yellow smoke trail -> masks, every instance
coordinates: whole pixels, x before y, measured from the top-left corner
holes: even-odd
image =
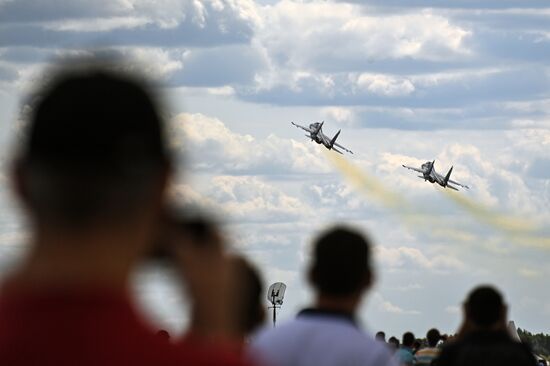
[[[327,157],[342,175],[361,192],[375,199],[394,212],[401,216],[406,224],[417,229],[422,229],[434,237],[449,239],[454,241],[471,242],[481,239],[468,231],[453,229],[454,223],[444,222],[437,216],[419,212],[418,208],[411,204],[399,194],[388,189],[374,177],[357,167],[341,155],[329,151],[325,151]],[[500,214],[494,212],[480,203],[469,198],[460,192],[452,192],[447,189],[440,188],[454,203],[480,222],[489,226],[504,234],[505,238],[518,244],[539,248],[550,249],[550,237],[544,235],[533,221],[525,219]]]
[[[388,189],[374,177],[366,173],[357,167],[341,155],[329,151],[325,151],[326,156],[342,175],[360,192],[376,200],[396,214],[402,219],[407,226],[419,229],[432,236],[441,239],[460,241],[471,241],[476,238],[472,235],[452,228],[444,222],[438,217],[430,213],[422,213],[418,208],[411,205],[403,196]]]
[[[480,203],[460,193],[441,188],[440,190],[457,205],[474,217],[476,219],[504,234],[509,240],[518,244],[533,247],[550,249],[550,237],[542,232],[542,228],[532,220],[496,213]]]
[[[377,179],[366,174],[347,160],[342,155],[329,151],[325,151],[326,156],[341,173],[357,188],[373,196],[389,208],[401,208],[408,207],[408,203],[399,195],[385,188],[383,184],[379,183]]]

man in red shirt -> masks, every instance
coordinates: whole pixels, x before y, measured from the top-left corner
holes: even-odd
[[[208,259],[217,267],[203,268],[193,256],[193,247],[183,253],[177,263],[189,267],[182,270],[194,306],[201,310],[196,321],[201,324],[199,336],[210,346],[204,352],[164,342],[146,325],[134,308],[128,288],[129,278],[136,264],[150,252],[159,235],[165,202],[165,193],[171,173],[171,161],[164,139],[159,113],[146,88],[135,79],[115,74],[95,65],[61,73],[41,91],[23,142],[13,163],[12,180],[16,196],[28,218],[30,233],[28,255],[3,285],[0,295],[0,365],[192,365],[238,364],[226,346],[231,337],[230,317],[211,295],[212,291],[223,291],[228,281],[211,281],[207,284],[221,287],[205,289],[202,274],[225,275],[224,254],[221,248],[210,250]]]

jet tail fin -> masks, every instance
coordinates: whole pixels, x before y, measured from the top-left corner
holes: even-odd
[[[318,126],[316,130],[316,132],[317,134],[320,130],[321,132],[322,126],[323,128],[324,121],[322,121]]]
[[[330,143],[330,148],[332,149],[341,131],[340,129],[332,139]]]
[[[452,165],[446,176],[444,181],[445,185],[446,187],[447,185],[447,184],[450,178],[453,168],[453,167]]]
[[[429,168],[428,174],[432,174],[430,173],[434,170],[435,160],[433,160],[431,165],[430,166],[430,170]]]

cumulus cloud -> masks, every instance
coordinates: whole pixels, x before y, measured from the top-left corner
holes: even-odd
[[[382,266],[396,270],[427,270],[446,273],[451,272],[461,271],[467,267],[462,261],[455,257],[441,254],[427,255],[417,248],[407,247],[400,247],[392,248],[379,246],[376,251],[377,260]]]
[[[402,78],[401,79],[394,77],[383,75],[376,75],[364,73],[358,77],[356,82],[359,88],[367,90],[372,93],[384,96],[401,96],[410,94],[415,91],[415,87],[410,80]]]
[[[376,308],[379,311],[396,315],[420,315],[421,312],[414,310],[408,310],[401,307],[387,300],[379,293],[375,293],[373,297]]]
[[[354,112],[352,108],[334,107],[326,107],[321,110],[321,114],[326,118],[330,120],[333,120],[340,124],[350,126],[356,123],[356,117]]]
[[[260,174],[282,174],[286,173],[309,174],[323,174],[328,172],[328,168],[314,145],[281,138],[271,134],[266,139],[259,140],[250,135],[244,135],[233,132],[220,120],[200,114],[188,114],[184,113],[173,118],[171,131],[170,135],[175,148],[183,149],[186,154],[198,157],[192,160],[194,169],[240,174],[247,174],[251,173]]]
[[[417,283],[411,283],[411,284],[400,286],[398,286],[394,288],[391,289],[402,292],[407,292],[416,291],[424,288],[425,286],[422,285]]]
[[[532,177],[538,179],[550,180],[550,159],[540,158],[535,158],[530,164],[528,170],[528,174]]]
[[[532,279],[540,277],[544,274],[540,271],[528,268],[519,268],[518,270],[518,274],[523,277],[530,279]]]
[[[221,0],[183,1],[163,0],[162,5],[157,2],[136,0],[130,1],[108,1],[96,2],[56,0],[38,2],[28,1],[9,1],[0,6],[0,20],[4,21],[1,27],[0,46],[23,46],[71,48],[79,48],[86,44],[135,45],[156,47],[203,46],[249,42],[258,18],[253,0]]]
[[[456,315],[461,313],[461,310],[459,306],[455,305],[450,305],[445,308],[445,312],[449,313],[450,314]]]
[[[266,61],[261,53],[247,45],[231,45],[227,46],[219,47],[208,49],[196,49],[186,50],[183,54],[182,61],[185,66],[179,73],[172,75],[169,81],[171,85],[202,86],[210,87],[215,86],[227,87],[232,84],[245,85],[252,83],[258,70],[263,68]]]
[[[369,96],[395,97],[408,95],[417,89],[411,79],[385,74],[360,71],[372,69],[370,64],[378,60],[394,60],[399,59],[433,61],[451,60],[458,55],[466,55],[470,52],[464,42],[471,32],[451,23],[445,16],[425,12],[418,14],[378,14],[371,16],[358,5],[324,2],[297,2],[285,0],[274,5],[260,8],[262,20],[254,36],[254,46],[263,50],[269,61],[265,70],[257,75],[255,88],[242,90],[242,96],[247,96],[262,93],[273,102],[277,102],[277,95],[287,93],[291,95],[282,103],[291,103],[291,99],[307,94],[304,104],[310,104],[317,94],[325,100],[320,104],[341,103],[341,97],[353,97],[353,90],[362,90]]]
[[[198,191],[186,185],[179,185],[173,189],[174,200],[197,206],[203,207],[219,216],[223,216],[230,221],[243,222],[289,222],[306,218],[312,214],[312,210],[297,198],[287,194],[278,188],[263,181],[257,177],[249,176],[216,176],[211,179],[210,183]]]
[[[368,16],[360,6],[327,2],[297,2],[285,0],[261,9],[264,21],[257,36],[278,64],[293,66],[298,69],[310,68],[320,63],[329,64],[326,59],[335,61],[346,60],[361,60],[409,57],[427,59],[449,58],[456,54],[468,52],[463,43],[464,39],[469,35],[469,31],[451,23],[442,16],[426,12],[419,14],[385,15]]]
[[[124,19],[146,19],[150,22],[154,22],[164,28],[174,27],[185,20],[203,28],[210,23],[214,23],[224,31],[229,31],[228,19],[235,18],[252,22],[258,21],[258,16],[255,11],[254,1],[248,0],[201,0],[197,1],[189,0],[178,1],[172,0],[160,0],[156,1],[146,0],[102,0],[91,2],[84,0],[49,0],[45,1],[20,0],[0,2],[0,20],[7,22],[48,22],[53,25],[62,24],[62,21],[72,23],[71,29],[85,31],[92,26],[90,19],[115,22]],[[97,24],[95,30],[101,30],[102,24]],[[84,30],[78,27],[79,22],[84,25]],[[138,22],[134,26],[143,25]]]

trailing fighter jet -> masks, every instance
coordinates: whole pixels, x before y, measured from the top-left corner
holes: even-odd
[[[432,183],[437,183],[443,187],[450,188],[457,191],[459,190],[452,184],[468,189],[470,188],[467,186],[452,180],[450,178],[453,168],[452,166],[445,177],[436,172],[434,167],[435,163],[435,159],[434,161],[430,162],[429,161],[422,164],[420,169],[404,165],[401,165],[406,168],[413,170],[422,174],[419,178],[423,179]]]
[[[320,122],[316,122],[309,125],[309,127],[305,127],[291,122],[291,124],[295,126],[304,130],[310,134],[305,136],[319,144],[323,144],[327,149],[336,151],[341,154],[344,154],[336,148],[337,147],[351,154],[354,153],[350,150],[335,142],[340,134],[341,130],[338,131],[333,138],[330,138],[322,132],[322,128],[324,121]]]

